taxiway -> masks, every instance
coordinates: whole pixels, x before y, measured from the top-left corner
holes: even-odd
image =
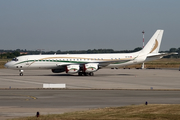
[[[38,110],[42,114],[60,114],[66,112],[81,110],[85,110],[97,108],[112,107],[124,106],[129,105],[144,104],[147,100],[149,104],[180,104],[180,75],[178,70],[143,70],[129,69],[124,70],[122,69],[115,70],[107,69],[103,69],[95,72],[95,76],[82,76],[62,74],[55,74],[48,70],[37,70],[25,71],[24,76],[19,76],[18,71],[4,69],[0,69],[0,119],[3,120],[10,118],[26,116],[34,116]],[[61,83],[65,83],[68,89],[42,89],[43,83],[54,83],[52,84]]]

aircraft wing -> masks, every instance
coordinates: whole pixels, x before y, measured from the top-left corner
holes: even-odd
[[[101,61],[97,62],[99,61],[95,62],[87,62],[89,61],[83,62],[79,62],[73,63],[73,60],[72,63],[68,63],[56,64],[57,67],[63,67],[74,64],[78,64],[81,65],[91,63],[99,63],[99,67],[100,66],[104,67],[110,64],[117,64],[127,62],[133,60],[131,59],[127,60],[119,60],[105,61]]]
[[[174,54],[179,54],[175,52],[171,53],[152,53],[148,54],[146,60],[145,59],[146,62],[154,60],[164,58],[162,57]]]
[[[173,53],[162,53],[150,54],[147,55],[147,58],[156,57],[158,57],[163,58],[161,57],[166,56],[174,54],[179,54],[175,52],[171,52]]]
[[[127,62],[132,60],[134,59],[129,59],[127,60],[115,60],[109,61],[99,62],[101,63],[109,65],[110,64],[122,63]]]

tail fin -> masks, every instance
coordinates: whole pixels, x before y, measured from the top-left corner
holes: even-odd
[[[160,48],[160,47],[163,34],[164,30],[157,30],[151,38],[143,49],[142,48],[141,54],[158,53]]]

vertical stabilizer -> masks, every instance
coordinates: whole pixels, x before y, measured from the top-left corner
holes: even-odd
[[[164,30],[157,30],[153,36],[151,38],[143,49],[142,48],[141,55],[144,54],[154,53],[158,53],[160,48],[162,38]]]

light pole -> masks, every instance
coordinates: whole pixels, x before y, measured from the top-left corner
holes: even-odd
[[[144,32],[145,34],[144,30],[142,31],[143,35],[143,49],[144,47]],[[144,63],[142,63],[142,67],[140,68],[144,69]]]

